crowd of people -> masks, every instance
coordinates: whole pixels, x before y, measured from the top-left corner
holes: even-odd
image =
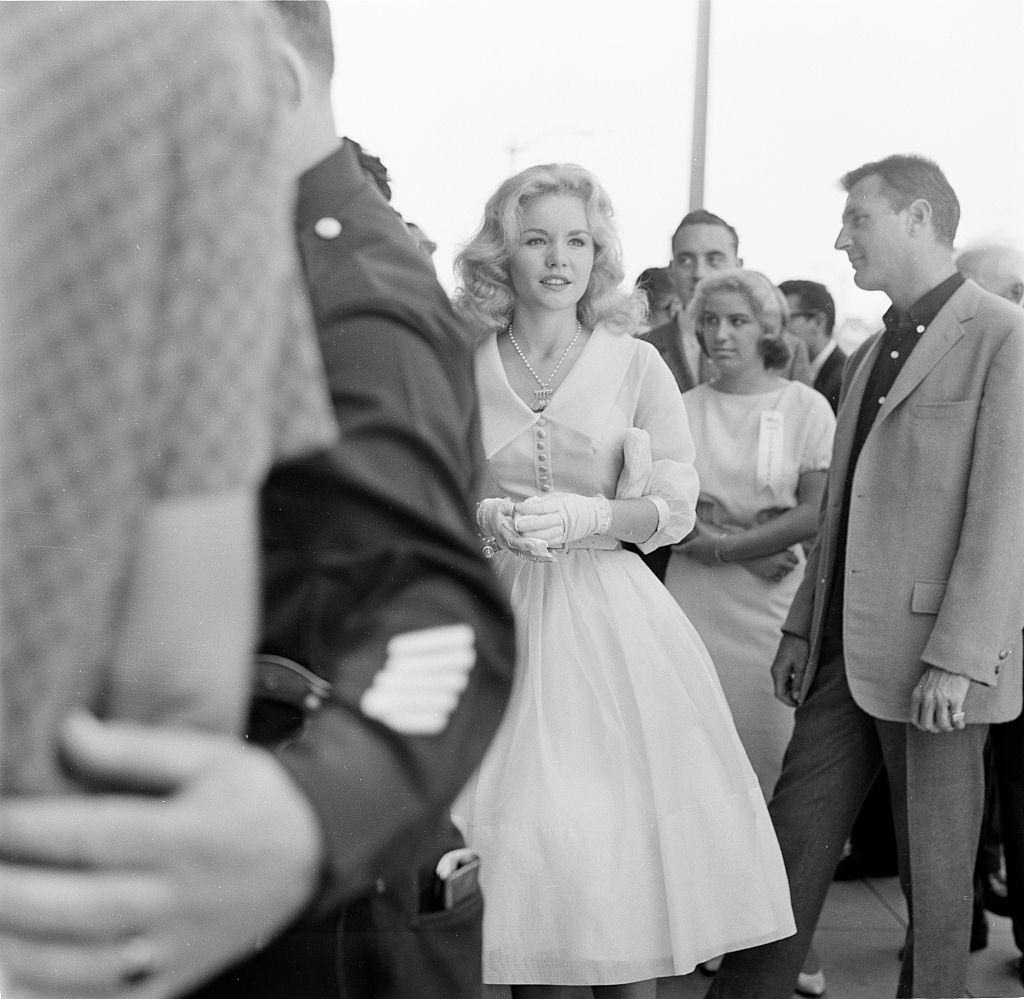
[[[704,970],[711,999],[783,999],[824,994],[828,975],[811,943],[836,866],[879,846],[869,824],[887,821],[908,915],[896,996],[959,996],[990,905],[1009,915],[1024,952],[1024,732],[1021,717],[1024,613],[1024,262],[1012,248],[978,245],[954,255],[960,203],[938,165],[918,155],[892,155],[849,171],[835,249],[848,255],[857,286],[889,297],[883,331],[843,352],[827,287],[745,267],[736,227],[699,207],[673,230],[668,266],[648,268],[628,291],[610,197],[593,173],[572,163],[531,166],[501,183],[457,259],[454,300],[437,283],[427,233],[394,211],[385,164],[335,129],[330,10],[318,0],[257,3],[4,5],[0,41],[3,197],[0,201],[0,540],[5,554],[0,605],[0,991],[17,997],[467,999],[504,984],[516,999],[556,999],[563,986],[586,986],[600,999],[655,999],[660,978]]]

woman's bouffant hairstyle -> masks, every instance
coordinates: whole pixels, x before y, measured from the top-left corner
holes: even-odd
[[[460,286],[455,295],[455,304],[472,328],[484,334],[501,331],[511,324],[515,303],[509,264],[523,232],[523,210],[534,199],[549,194],[577,196],[584,205],[594,246],[594,262],[589,284],[577,307],[578,320],[589,329],[603,322],[623,332],[634,333],[647,311],[644,295],[619,290],[624,276],[619,241],[612,222],[613,212],[609,198],[593,174],[576,164],[549,164],[530,167],[504,181],[486,204],[482,226],[456,258],[455,269]]]
[[[766,368],[781,369],[789,362],[791,352],[782,335],[788,318],[785,300],[774,284],[762,273],[747,268],[714,271],[698,283],[687,311],[703,351],[708,353],[704,340],[701,319],[708,297],[717,292],[733,292],[743,295],[762,331],[758,346]]]

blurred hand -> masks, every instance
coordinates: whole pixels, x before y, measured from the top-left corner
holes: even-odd
[[[777,650],[771,669],[775,698],[790,707],[798,707],[801,702],[801,690],[809,659],[809,645],[807,640],[784,632]]]
[[[65,756],[75,774],[96,789],[93,794],[6,798],[0,811],[0,964],[5,978],[4,999],[103,995],[155,999],[182,994],[272,938],[312,898],[322,854],[321,833],[314,812],[279,763],[269,754],[231,738],[182,729],[157,729],[99,721],[80,715],[68,720],[64,735]]]
[[[935,666],[928,666],[912,692],[911,699],[911,722],[921,730],[929,732],[951,731],[965,728],[964,705],[971,681],[968,677],[947,671]]]
[[[799,563],[798,558],[789,548],[777,553],[740,560],[736,560],[736,564],[741,565],[754,575],[771,582],[778,582],[785,578]]]

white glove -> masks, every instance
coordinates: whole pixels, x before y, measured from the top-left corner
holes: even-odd
[[[505,498],[488,498],[481,500],[477,507],[476,516],[477,524],[486,540],[495,542],[499,548],[503,548],[523,557],[538,561],[553,561],[553,557],[548,551],[547,543],[540,538],[526,538],[515,528],[514,515],[515,506],[510,498]]]
[[[514,525],[525,538],[543,540],[549,546],[568,544],[586,537],[608,533],[611,522],[611,508],[609,500],[601,495],[590,497],[569,493],[557,493],[542,497],[533,497],[518,504]]]

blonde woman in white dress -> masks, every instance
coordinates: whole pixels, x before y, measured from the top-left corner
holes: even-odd
[[[487,204],[483,226],[459,258],[460,308],[482,337],[476,358],[483,441],[494,486],[478,508],[478,522],[516,611],[520,660],[512,701],[497,740],[457,806],[483,862],[485,982],[510,984],[515,999],[556,996],[560,985],[590,986],[600,999],[654,999],[657,977],[688,973],[700,960],[793,933],[785,874],[759,786],[742,749],[709,656],[693,627],[668,593],[623,541],[648,549],[683,538],[693,526],[698,484],[685,411],[672,375],[652,347],[633,338],[641,310],[619,290],[623,270],[607,197],[593,176],[576,165],[533,166],[505,182]]]

